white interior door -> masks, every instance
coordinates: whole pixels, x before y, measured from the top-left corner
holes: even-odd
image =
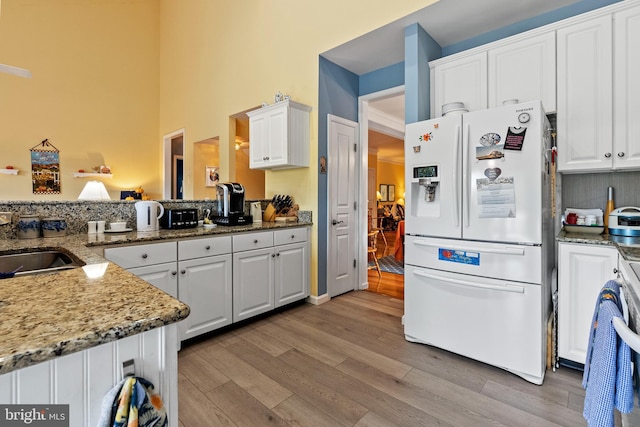
[[[327,288],[330,298],[357,288],[357,226],[356,191],[357,187],[356,159],[357,153],[354,148],[357,142],[358,123],[328,114],[328,201],[329,241],[327,246],[328,254]]]

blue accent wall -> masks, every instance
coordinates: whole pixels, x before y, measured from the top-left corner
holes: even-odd
[[[420,25],[416,23],[405,28],[405,123],[413,123],[430,118],[430,73],[428,62],[441,57],[442,49],[435,41]]]
[[[357,75],[321,57],[319,57],[319,88],[318,111],[318,161],[321,156],[327,157],[327,115],[331,114],[358,122],[358,97],[359,79]],[[329,221],[327,200],[328,194],[327,174],[319,174],[318,179],[318,259],[318,296],[327,294],[327,257],[328,225]]]
[[[405,62],[401,62],[361,75],[359,79],[359,95],[365,95],[387,89],[403,85],[405,77]]]
[[[488,43],[546,25],[568,18],[619,2],[620,0],[582,0],[573,4],[509,25],[451,45],[443,47],[442,52],[442,56],[447,56],[456,53]]]

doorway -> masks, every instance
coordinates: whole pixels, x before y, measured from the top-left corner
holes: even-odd
[[[380,229],[376,243],[378,260],[382,270],[379,275],[375,269],[369,269],[370,257],[366,251],[359,265],[364,266],[360,270],[360,288],[402,299],[404,294],[403,250],[396,252],[402,245],[404,236],[398,236],[398,224],[403,218],[397,214],[404,211],[404,132],[405,128],[404,111],[404,87],[401,86],[359,97],[359,114],[361,149],[360,180],[362,184],[358,195],[360,205],[368,208],[361,213],[360,233],[368,234],[368,228],[373,227]],[[396,193],[393,201],[380,201],[378,187],[382,183],[393,185]],[[382,220],[385,212],[387,216],[383,227]]]
[[[185,196],[183,192],[184,186],[184,165],[182,160],[184,153],[185,129],[181,129],[168,134],[163,137],[163,199],[181,199]]]

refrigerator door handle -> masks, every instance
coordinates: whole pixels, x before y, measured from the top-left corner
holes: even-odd
[[[482,248],[467,246],[448,245],[444,246],[438,243],[432,243],[426,240],[416,239],[418,240],[414,240],[414,244],[419,246],[423,246],[441,248],[445,248],[451,250],[455,250],[471,252],[486,253],[524,256],[525,253],[524,248],[516,247],[512,247],[506,246],[503,248]]]
[[[497,285],[470,282],[461,280],[434,275],[418,270],[414,270],[414,275],[435,280],[449,283],[453,284],[467,287],[484,289],[516,293],[524,293],[524,286],[508,284],[501,285]]]
[[[469,227],[469,202],[470,202],[469,198],[471,186],[470,166],[469,162],[470,138],[470,126],[468,123],[465,128],[465,134],[463,140],[463,175],[467,181],[462,185],[466,184],[466,192],[463,188],[463,193],[466,197],[466,200],[464,200],[464,218],[463,222],[464,226]]]
[[[461,141],[460,142],[461,132],[461,126],[457,124],[456,128],[454,149],[453,156],[453,166],[452,170],[453,176],[453,197],[454,219],[454,225],[456,228],[459,227],[460,214],[459,208],[460,210],[459,179],[458,169],[459,161],[459,153]]]

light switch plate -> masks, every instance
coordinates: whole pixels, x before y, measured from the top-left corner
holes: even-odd
[[[12,213],[10,212],[0,212],[0,225],[6,225],[11,224]]]

